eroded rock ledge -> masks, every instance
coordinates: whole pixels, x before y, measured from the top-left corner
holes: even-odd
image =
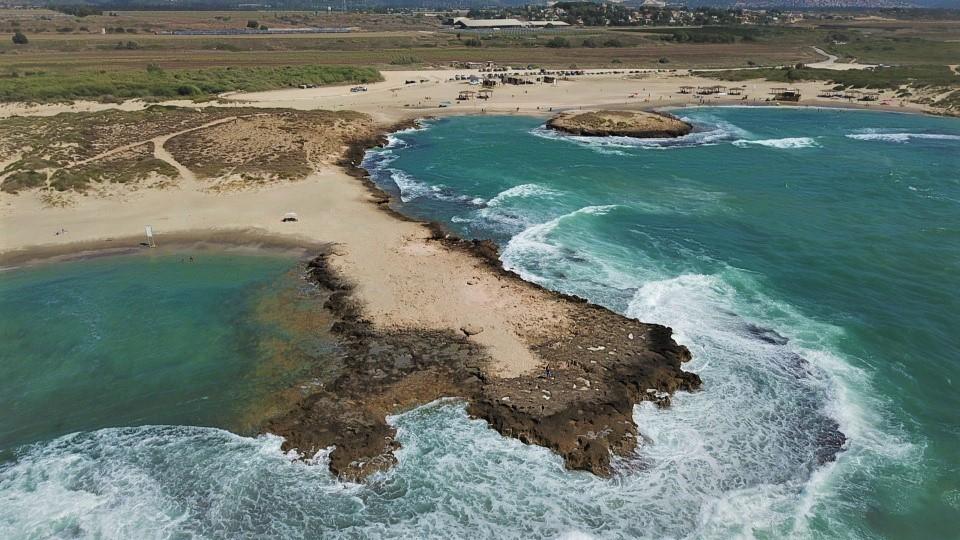
[[[543,371],[515,378],[499,378],[489,374],[489,355],[462,331],[408,330],[382,330],[367,321],[351,295],[352,285],[331,269],[324,255],[309,262],[308,277],[328,296],[324,306],[336,315],[331,331],[339,341],[342,353],[336,376],[284,414],[267,423],[265,430],[285,437],[284,450],[296,449],[307,457],[326,447],[336,446],[330,457],[330,471],[353,482],[395,464],[394,450],[400,447],[384,417],[443,397],[456,396],[468,400],[468,414],[485,420],[501,434],[551,449],[563,457],[567,467],[609,476],[611,454],[626,455],[637,446],[637,430],[631,417],[634,403],[653,400],[662,407],[668,405],[670,392],[695,389],[701,385],[698,375],[681,370],[681,364],[691,358],[688,350],[672,341],[670,328],[629,319],[577,298],[553,293],[570,307],[572,325],[566,331],[540,337],[531,347],[544,364]],[[487,260],[496,256],[496,248],[485,242],[470,242],[439,233],[433,239]],[[520,278],[499,268],[505,275]]]
[[[548,128],[580,136],[621,136],[641,138],[670,138],[689,134],[693,128],[690,124],[666,113],[655,112],[609,110],[593,111],[564,112],[549,120],[546,124]]]

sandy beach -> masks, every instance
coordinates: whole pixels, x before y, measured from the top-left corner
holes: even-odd
[[[580,108],[614,107],[621,108],[652,108],[694,105],[776,105],[768,101],[773,88],[789,86],[800,90],[803,97],[800,104],[810,106],[859,107],[882,110],[901,110],[920,113],[937,111],[933,108],[895,97],[892,91],[881,92],[879,99],[871,103],[861,103],[835,98],[817,98],[820,91],[831,86],[824,82],[797,82],[786,84],[759,79],[733,83],[699,76],[696,70],[584,70],[584,74],[550,84],[541,83],[519,86],[501,85],[494,88],[491,99],[456,100],[460,91],[477,91],[480,87],[455,78],[484,75],[477,70],[449,69],[448,70],[382,71],[384,81],[367,85],[365,92],[352,92],[349,86],[273,90],[265,92],[223,94],[218,102],[198,103],[187,100],[166,101],[163,105],[187,107],[247,107],[344,110],[363,112],[384,123],[425,116],[475,114],[546,114],[552,111]],[[12,116],[48,116],[66,112],[88,112],[114,109],[138,110],[150,105],[144,101],[134,100],[119,104],[80,102],[69,104],[0,104],[0,118]],[[741,95],[724,94],[707,96],[679,93],[681,86],[716,86],[741,87]]]

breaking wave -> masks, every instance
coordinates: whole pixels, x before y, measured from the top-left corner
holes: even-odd
[[[913,139],[922,140],[933,140],[960,141],[960,135],[950,134],[928,133],[898,132],[878,129],[863,129],[856,132],[845,135],[847,138],[864,141],[877,141],[903,144],[908,143]]]
[[[421,198],[433,198],[449,202],[455,202],[478,207],[486,205],[486,199],[464,195],[442,184],[431,184],[424,182],[401,170],[390,166],[399,157],[388,149],[375,152],[368,152],[363,162],[363,167],[373,175],[388,177],[396,189],[396,193],[402,202],[406,203]]]
[[[851,475],[880,468],[882,460],[906,461],[922,449],[879,427],[882,423],[874,411],[883,405],[870,399],[868,377],[834,352],[834,343],[842,338],[841,329],[811,320],[760,292],[763,286],[741,271],[729,268],[715,275],[686,274],[670,277],[655,258],[638,253],[633,256],[647,266],[631,274],[571,242],[592,225],[590,220],[619,211],[621,206],[588,206],[522,230],[507,242],[500,257],[505,267],[532,281],[605,304],[632,317],[673,327],[677,341],[690,347],[694,359],[686,368],[699,373],[705,382],[702,391],[674,396],[672,407],[662,410],[646,403],[637,407],[635,419],[647,442],[638,452],[638,462],[627,467],[640,467],[648,491],[697,512],[678,511],[671,529],[683,537],[727,538],[748,530],[775,536],[811,536],[806,517],[812,513],[842,523],[843,513],[833,510],[831,501],[839,496],[836,484]]]
[[[746,140],[742,139],[731,142],[733,145],[742,148],[747,148],[751,146],[761,146],[780,149],[790,149],[820,147],[820,145],[812,137],[795,137],[791,138],[770,139],[760,140]]]
[[[487,202],[487,206],[499,206],[511,199],[534,197],[551,197],[559,194],[557,191],[537,184],[528,183],[515,186],[501,192]]]
[[[617,208],[617,205],[603,205],[599,206],[587,206],[539,224],[531,226],[511,238],[504,247],[501,254],[501,261],[506,269],[516,272],[526,280],[542,283],[546,282],[546,275],[539,270],[547,270],[568,257],[577,257],[574,250],[552,241],[547,237],[563,223],[591,216],[602,216]],[[603,261],[593,260],[599,266]]]

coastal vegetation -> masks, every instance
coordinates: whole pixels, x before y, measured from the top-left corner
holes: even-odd
[[[12,70],[0,76],[0,101],[43,102],[83,99],[102,100],[138,98],[151,100],[175,98],[210,99],[223,92],[242,90],[259,91],[303,85],[321,85],[375,82],[382,79],[378,71],[372,68],[335,66],[232,67],[189,70],[166,70],[154,64],[141,71],[57,71],[36,70],[24,71]]]
[[[798,81],[811,81],[820,80],[829,81],[839,86],[854,88],[895,89],[902,86],[923,87],[960,87],[960,77],[946,65],[918,65],[879,67],[870,69],[835,70],[812,68],[799,65],[791,67],[714,71],[703,72],[702,75],[728,81],[743,81],[762,78],[771,81],[788,83]]]
[[[323,164],[330,164],[340,159],[344,147],[356,138],[367,136],[373,127],[368,116],[353,112],[271,110],[211,107],[199,110],[173,107],[153,106],[141,111],[112,110],[93,113],[68,113],[49,118],[15,117],[0,120],[0,158],[10,162],[0,173],[0,191],[15,193],[37,188],[57,192],[84,192],[100,184],[126,184],[143,187],[164,187],[177,182],[179,171],[156,151],[157,137],[176,162],[186,166],[213,190],[222,191],[273,181],[301,179]]]

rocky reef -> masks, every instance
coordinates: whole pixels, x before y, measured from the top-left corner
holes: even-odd
[[[682,136],[691,133],[693,126],[667,113],[636,111],[602,110],[600,111],[582,111],[561,113],[548,121],[546,126],[555,130],[581,136],[621,136],[641,138],[669,138]]]
[[[395,464],[394,450],[399,448],[394,429],[385,417],[446,396],[467,399],[469,415],[486,420],[499,433],[551,449],[563,457],[567,467],[606,476],[611,474],[611,455],[628,455],[637,446],[637,430],[631,416],[635,403],[652,400],[662,407],[668,405],[672,391],[697,389],[701,383],[698,375],[681,370],[681,364],[690,358],[689,350],[673,341],[671,329],[630,319],[577,298],[551,292],[570,306],[570,330],[543,337],[530,347],[543,362],[543,370],[513,378],[501,378],[489,373],[490,358],[486,350],[470,340],[470,334],[481,329],[453,331],[379,329],[363,318],[362,309],[352,298],[352,285],[331,269],[324,254],[309,262],[306,275],[326,298],[324,307],[335,315],[331,330],[339,343],[340,354],[334,377],[321,383],[290,410],[270,420],[264,430],[285,437],[284,450],[296,449],[305,457],[332,446],[329,463],[332,473],[353,482]],[[495,248],[488,243],[464,241],[447,236],[433,239],[473,251],[480,258],[495,257]]]

